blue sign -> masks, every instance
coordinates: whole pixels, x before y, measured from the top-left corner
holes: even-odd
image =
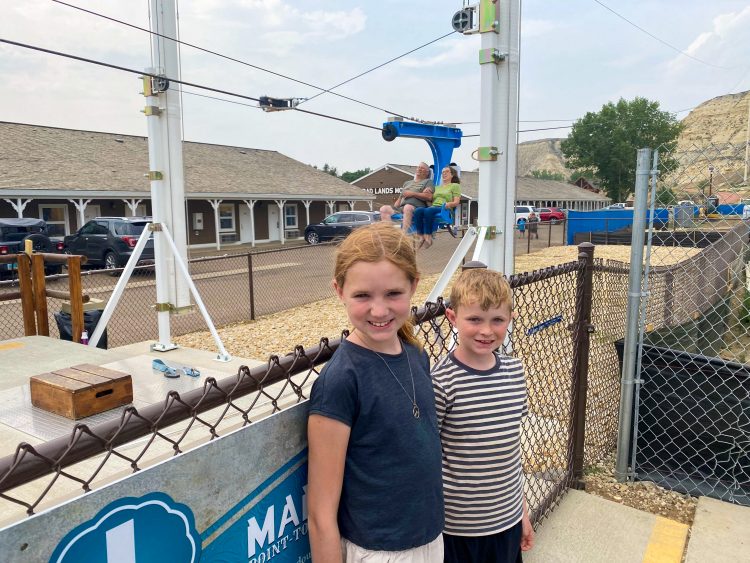
[[[306,496],[307,482],[306,449],[279,469],[264,482],[202,534],[204,540],[221,528],[232,522],[219,536],[206,546],[200,563],[244,562],[249,563],[305,563],[311,560],[308,533],[308,520]]]
[[[53,553],[49,563],[164,563],[169,562],[196,563],[200,560],[201,548],[200,537],[196,530],[192,511],[186,506],[175,502],[165,493],[154,492],[139,498],[122,498],[109,504],[92,519],[82,524],[66,535]]]

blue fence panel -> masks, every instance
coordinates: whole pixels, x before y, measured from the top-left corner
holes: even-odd
[[[609,209],[584,212],[580,211],[569,211],[567,223],[567,245],[573,245],[575,234],[581,232],[614,232],[633,225],[633,209]],[[662,227],[668,223],[669,211],[665,208],[655,209],[654,222],[656,227]],[[651,211],[647,211],[648,218]]]

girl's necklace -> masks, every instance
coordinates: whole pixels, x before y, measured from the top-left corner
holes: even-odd
[[[406,355],[410,374],[413,392],[413,396],[409,396],[408,392],[390,367],[386,360],[379,354],[373,351],[383,362],[388,370],[401,388],[412,403],[413,406],[412,413],[415,419],[420,418],[420,411],[416,401],[416,397],[415,384],[412,369],[408,352],[408,349],[404,346],[403,348]]]

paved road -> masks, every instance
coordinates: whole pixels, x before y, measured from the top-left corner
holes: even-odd
[[[273,252],[252,255],[253,285],[255,313],[257,317],[334,296],[331,284],[335,247],[331,245],[293,247]],[[194,262],[190,266],[191,274],[202,298],[215,324],[219,326],[251,319],[249,264],[247,255],[235,255]],[[157,338],[156,318],[152,308],[156,300],[155,284],[153,271],[146,270],[132,277],[108,327],[109,346],[117,346]],[[420,272],[424,275],[440,273],[460,241],[442,232],[432,247],[418,254]],[[19,300],[0,302],[0,340],[23,336],[22,314]],[[82,280],[84,293],[107,302],[118,278],[105,273],[86,271]],[[182,334],[206,328],[197,308],[191,312],[173,316],[172,329],[174,334]],[[50,298],[48,304],[50,315],[50,335],[58,337],[57,327],[52,315],[60,310],[62,300]],[[531,251],[547,246],[548,238],[545,226],[539,226],[540,239],[531,239]],[[67,278],[48,281],[48,288],[66,291]],[[516,253],[521,254],[527,251],[528,239],[516,238]],[[0,287],[0,294],[18,289],[16,287]]]

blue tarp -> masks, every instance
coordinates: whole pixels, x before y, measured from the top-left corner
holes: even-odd
[[[723,215],[742,215],[744,204],[722,204],[717,207],[717,212]]]
[[[567,221],[567,245],[573,245],[575,234],[579,232],[614,232],[633,225],[633,209],[609,209],[585,212],[579,211],[569,211]],[[668,224],[669,213],[667,208],[655,209],[654,224],[658,227]],[[651,211],[647,211],[648,218]]]

